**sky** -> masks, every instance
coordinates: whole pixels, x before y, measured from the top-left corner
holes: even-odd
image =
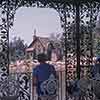
[[[19,8],[16,12],[15,16],[14,25],[11,29],[10,32],[10,40],[12,40],[14,36],[20,37],[19,36],[26,42],[24,43],[30,44],[32,40],[34,33],[34,29],[36,29],[36,35],[39,36],[44,37],[48,37],[51,35],[49,34],[56,33],[61,33],[62,31],[61,25],[60,24],[60,20],[58,14],[54,9],[48,8]]]

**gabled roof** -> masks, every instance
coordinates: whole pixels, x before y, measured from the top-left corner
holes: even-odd
[[[31,51],[32,49],[32,47],[36,41],[39,41],[44,48],[47,48],[47,46],[50,41],[50,39],[46,37],[44,37],[34,36],[33,40],[29,46],[28,46],[27,50]]]
[[[31,48],[34,43],[38,40],[38,37],[34,37],[33,41],[32,41],[28,47],[29,48]]]

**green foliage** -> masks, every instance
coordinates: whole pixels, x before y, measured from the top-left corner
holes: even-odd
[[[52,33],[54,34],[51,34],[50,38],[51,42],[51,46],[49,47],[48,48],[48,53],[51,53],[50,51],[55,49],[57,54],[58,51],[58,55],[57,55],[59,60],[62,60],[64,55],[64,36],[60,33],[56,34]],[[51,54],[49,54],[49,55],[50,55]]]
[[[14,39],[10,42],[9,47],[9,56],[11,61],[14,61],[18,59],[24,59],[25,55],[25,52],[27,45],[23,43],[25,42],[19,37],[17,38],[18,37],[14,37]]]

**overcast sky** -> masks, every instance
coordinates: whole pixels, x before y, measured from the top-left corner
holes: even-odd
[[[58,14],[55,10],[48,8],[21,8],[17,10],[15,17],[14,25],[10,32],[10,40],[15,36],[19,36],[23,39],[24,39],[25,42],[29,44],[32,40],[33,32],[34,34],[34,29],[36,29],[36,32],[38,36],[47,37],[49,37],[51,33],[61,33],[62,31],[62,29],[60,25],[60,22]]]

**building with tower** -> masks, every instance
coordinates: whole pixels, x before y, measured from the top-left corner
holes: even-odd
[[[27,58],[32,59],[37,59],[37,55],[40,53],[46,53],[48,56],[48,60],[52,60],[52,55],[55,61],[56,60],[60,58],[59,55],[62,55],[60,54],[61,52],[62,51],[58,48],[56,48],[55,44],[54,46],[54,41],[51,41],[50,38],[46,37],[43,37],[37,36],[36,29],[34,31],[33,38],[32,42],[31,42],[26,50],[26,54]]]

